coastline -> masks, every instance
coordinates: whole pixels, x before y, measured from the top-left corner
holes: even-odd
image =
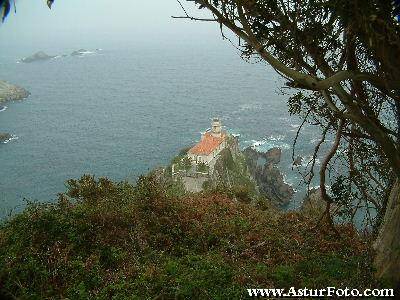
[[[7,108],[7,106],[3,105],[5,103],[9,101],[15,101],[22,100],[28,97],[30,94],[27,90],[19,86],[11,84],[5,81],[1,80],[0,81],[0,112],[4,112]],[[9,142],[9,141],[18,138],[13,135],[8,133],[6,133],[0,132],[0,143],[4,143],[5,144]]]
[[[2,80],[0,80],[0,104],[10,101],[22,100],[23,99],[27,98],[30,94],[27,90],[17,85],[14,85]]]

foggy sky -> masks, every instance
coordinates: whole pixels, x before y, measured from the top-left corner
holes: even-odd
[[[194,42],[195,43],[203,42],[221,43],[218,24],[171,19],[171,15],[184,15],[176,0],[56,0],[51,10],[49,10],[44,0],[17,0],[16,4],[17,14],[11,11],[4,24],[0,25],[1,52],[10,52],[27,53],[40,49],[58,50],[67,47],[71,48],[88,47],[106,47],[112,45],[126,45]],[[202,12],[195,9],[193,3],[184,3],[190,13],[198,14]]]

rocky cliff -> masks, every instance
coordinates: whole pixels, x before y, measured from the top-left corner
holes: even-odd
[[[7,133],[0,133],[0,143],[4,143],[5,142],[11,138],[13,137],[9,134]]]
[[[208,183],[215,188],[222,188],[231,192],[233,196],[239,200],[246,202],[249,202],[259,196],[258,189],[256,183],[249,172],[245,157],[241,151],[235,151],[235,148],[229,147],[221,152],[215,164],[214,169],[211,175],[211,178]]]
[[[23,88],[0,80],[0,104],[3,102],[17,100],[21,100],[29,96],[30,94],[28,91]],[[0,131],[0,143],[2,143],[10,139],[11,135],[7,133],[1,133]]]
[[[21,87],[14,85],[8,83],[0,80],[0,103],[8,101],[17,100],[21,100],[29,96],[30,94],[28,91]]]
[[[42,51],[40,51],[32,55],[21,59],[21,62],[26,63],[30,63],[40,61],[45,61],[53,58],[56,56],[52,56],[47,54]]]
[[[279,169],[278,165],[281,158],[281,149],[277,148],[274,148],[264,153],[259,152],[252,148],[246,148],[243,152],[251,175],[254,179],[258,187],[260,193],[279,205],[284,206],[288,204],[294,194],[294,191],[292,187],[284,181],[283,175]]]

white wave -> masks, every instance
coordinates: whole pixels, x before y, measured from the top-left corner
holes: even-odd
[[[198,132],[202,135],[204,135],[204,134],[211,131],[211,128],[207,128],[206,130]]]
[[[3,142],[5,144],[9,143],[11,141],[20,139],[16,136],[14,135],[12,135],[11,138],[8,139]]]
[[[270,136],[268,139],[272,141],[280,141],[284,140],[286,136],[284,135],[279,135],[275,136]]]
[[[252,140],[251,143],[252,148],[253,147],[257,147],[263,145],[264,143],[265,142],[261,141]]]
[[[80,57],[91,54],[96,54],[96,52],[90,51],[80,51],[78,56],[82,56]]]
[[[239,105],[239,111],[246,111],[257,110],[261,108],[261,105],[259,103],[255,103],[253,104],[243,104]]]
[[[6,111],[5,110],[9,107],[5,106],[0,106],[0,112]]]
[[[290,180],[287,179],[287,175],[285,174],[283,174],[283,182],[288,185],[290,186],[294,186],[293,185],[292,181],[291,183]]]
[[[251,145],[249,146],[256,150],[261,152],[265,152],[273,148],[281,148],[282,150],[286,150],[292,148],[288,144],[284,142],[285,136],[283,135],[279,135],[275,136],[270,136],[261,140],[255,140],[245,141],[244,144]]]
[[[300,126],[300,124],[290,124],[290,127],[295,128],[299,128]]]
[[[233,115],[237,115],[242,113],[244,112],[253,111],[257,111],[262,109],[262,104],[260,103],[253,103],[251,104],[248,103],[244,104],[240,104],[238,105],[236,110],[232,112]],[[239,117],[234,117],[239,119],[241,118]]]
[[[294,193],[295,193],[295,194],[299,192],[295,187],[296,184],[294,183],[298,180],[296,179],[298,178],[290,176],[290,180],[289,178],[288,180],[289,176],[288,178],[287,174],[283,173],[283,170],[282,172],[283,178],[283,182],[292,188]],[[293,198],[292,199],[293,201]]]
[[[317,185],[310,186],[310,190],[318,190],[320,189],[320,185],[319,184]],[[325,186],[327,193],[331,193],[332,191],[331,185],[325,185]]]

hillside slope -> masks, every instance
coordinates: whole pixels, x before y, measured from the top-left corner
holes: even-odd
[[[347,226],[338,227],[341,238],[302,215],[295,213],[281,213],[270,210],[259,210],[250,205],[235,201],[220,193],[207,193],[185,196],[177,183],[157,180],[156,176],[141,177],[135,186],[123,182],[114,183],[104,178],[97,180],[90,176],[85,176],[78,180],[68,180],[68,193],[60,195],[57,204],[30,204],[26,210],[7,221],[0,227],[0,286],[3,296],[34,299],[56,298],[83,299],[159,299],[163,298],[188,299],[237,299],[246,298],[246,288],[269,287],[285,288],[292,286],[313,288],[329,286],[363,288],[377,285],[372,279],[367,247],[352,228]]]

